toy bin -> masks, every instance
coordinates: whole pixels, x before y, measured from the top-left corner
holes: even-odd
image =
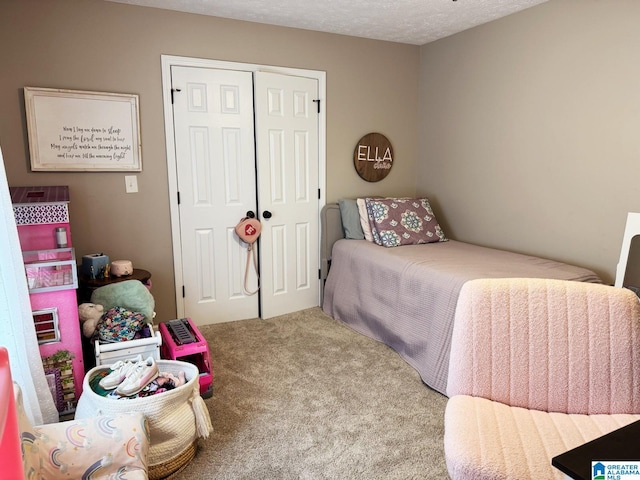
[[[134,357],[139,354],[144,358],[151,357],[156,360],[160,359],[160,346],[162,343],[162,337],[159,331],[154,331],[153,327],[149,326],[150,333],[149,337],[110,343],[103,343],[98,340],[94,340],[95,357],[97,366],[102,365],[110,365],[118,361]]]
[[[179,360],[193,364],[199,369],[199,377],[200,393],[203,398],[208,398],[212,396],[213,392],[213,373],[208,345],[206,341],[190,318],[183,318],[160,323],[159,330],[162,336],[161,357],[165,359],[174,360]]]

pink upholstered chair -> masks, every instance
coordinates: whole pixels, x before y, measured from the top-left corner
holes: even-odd
[[[0,457],[3,461],[0,471],[0,478],[15,479],[29,478],[66,479],[78,479],[83,478],[144,480],[148,478],[147,463],[149,440],[147,422],[142,413],[123,414],[112,416],[101,415],[81,420],[75,420],[38,426],[31,425],[22,404],[22,395],[19,386],[12,382],[6,349],[0,347],[0,430],[2,437],[0,444]]]
[[[4,459],[1,469],[4,475],[8,478],[19,480],[23,478],[22,458],[20,449],[18,419],[17,418],[11,373],[9,365],[8,353],[5,348],[0,347],[0,458]]]
[[[466,282],[460,293],[453,332],[447,392],[449,398],[445,414],[445,454],[449,474],[454,479],[561,479],[565,476],[551,465],[551,458],[640,418],[640,303],[634,293],[628,290],[605,285],[545,279],[482,279]]]

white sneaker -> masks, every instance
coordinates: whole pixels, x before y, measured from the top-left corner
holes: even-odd
[[[139,392],[147,385],[156,378],[157,378],[159,373],[157,364],[153,357],[149,357],[144,361],[138,362],[135,366],[135,368],[129,371],[125,379],[116,389],[116,393],[122,396],[130,396]]]
[[[127,376],[129,372],[133,370],[138,363],[143,361],[141,354],[136,356],[136,357],[122,361],[118,361],[110,366],[111,372],[100,380],[99,385],[102,388],[106,390],[112,390],[122,383]]]

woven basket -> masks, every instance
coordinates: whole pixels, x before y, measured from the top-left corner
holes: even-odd
[[[98,366],[90,370],[85,376],[83,384],[83,392],[78,402],[75,417],[79,419],[104,414],[114,414],[124,412],[135,411],[143,413],[148,420],[150,435],[150,446],[148,459],[149,477],[153,479],[166,478],[182,468],[195,456],[198,438],[208,436],[212,430],[209,414],[199,392],[199,372],[196,366],[190,363],[172,360],[157,360],[159,372],[168,372],[176,376],[184,371],[187,382],[181,386],[163,393],[146,397],[126,399],[115,399],[98,395],[90,387],[91,379],[109,366]]]
[[[149,467],[148,475],[150,480],[169,480],[175,478],[188,464],[195,456],[197,451],[197,442],[193,442],[177,456],[160,464]]]

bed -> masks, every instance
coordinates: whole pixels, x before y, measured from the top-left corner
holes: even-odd
[[[465,282],[478,278],[502,278],[509,277],[552,278],[584,282],[603,283],[595,273],[587,269],[551,260],[450,240],[433,243],[386,248],[367,240],[345,239],[339,204],[328,204],[322,209],[321,276],[324,282],[322,307],[325,312],[358,332],[388,345],[417,370],[424,383],[444,395],[446,390],[451,336],[456,305],[460,289]]]

